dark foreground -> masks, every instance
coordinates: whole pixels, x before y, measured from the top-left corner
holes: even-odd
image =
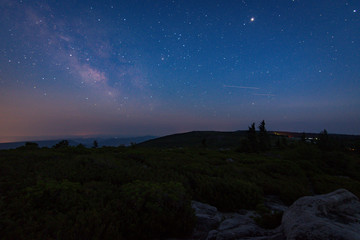
[[[191,207],[191,199],[215,206],[221,211],[226,212],[247,209],[255,210],[261,217],[255,220],[264,228],[276,228],[280,223],[282,217],[270,212],[264,204],[264,196],[274,195],[287,205],[291,205],[294,201],[303,196],[327,193],[343,187],[360,198],[360,154],[349,151],[320,150],[317,145],[298,142],[287,146],[256,153],[239,152],[239,149],[210,149],[205,147],[185,148],[106,147],[90,149],[82,147],[57,146],[57,148],[38,148],[32,145],[12,150],[0,150],[0,235],[4,239],[160,239],[174,237],[187,237],[192,234],[196,221],[194,210]]]

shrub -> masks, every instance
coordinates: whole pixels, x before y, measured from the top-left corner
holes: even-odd
[[[215,206],[221,210],[230,211],[240,209],[253,209],[261,200],[261,190],[255,185],[251,183],[247,182],[234,178],[226,179],[217,177],[202,176],[195,178],[194,195],[195,199]]]
[[[69,143],[68,140],[63,140],[57,143],[57,144],[53,146],[53,148],[58,149],[65,148],[69,147]]]
[[[155,183],[140,181],[135,182],[123,185],[121,196],[121,211],[123,222],[124,234],[126,239],[146,239],[170,237],[182,237],[191,233],[195,223],[194,211],[191,207],[190,199],[187,194],[182,184],[176,182],[162,183]]]
[[[267,229],[273,229],[281,225],[282,218],[283,214],[283,212],[270,212],[272,213],[267,213],[263,214],[259,217],[257,217],[255,218],[255,222],[261,227]]]

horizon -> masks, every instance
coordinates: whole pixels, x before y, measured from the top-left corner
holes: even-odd
[[[50,141],[73,140],[78,140],[83,139],[81,140],[94,139],[98,140],[119,139],[149,137],[159,138],[179,134],[184,134],[194,132],[227,132],[248,131],[248,129],[238,129],[240,130],[229,131],[207,130],[194,130],[182,132],[178,132],[161,135],[154,135],[150,134],[140,135],[94,135],[78,136],[80,135],[58,136],[20,136],[4,138],[0,138],[0,144],[12,143],[23,142],[33,142]],[[267,132],[291,133],[295,133],[299,134],[303,133],[308,134],[320,134],[323,129],[321,131],[315,132],[295,131],[279,130],[267,129]],[[350,134],[342,133],[328,132],[329,135],[341,135],[356,136],[360,136],[360,134]],[[2,139],[13,139],[8,141]],[[258,129],[255,130],[258,131]]]
[[[101,1],[22,1],[0,0],[0,29],[3,34],[0,40],[0,142],[23,138],[56,138],[104,135],[135,136],[161,136],[192,131],[234,131],[247,128],[253,121],[258,125],[264,118],[267,129],[285,129],[280,131],[318,133],[324,129],[335,134],[360,135],[360,1],[265,0],[247,1],[222,1],[218,0],[187,2],[176,0],[172,1],[128,0],[118,2],[109,0]]]

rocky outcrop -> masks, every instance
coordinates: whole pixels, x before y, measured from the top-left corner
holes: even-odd
[[[194,209],[196,217],[197,217],[197,224],[193,234],[192,239],[206,239],[207,236],[210,231],[217,228],[222,220],[223,216],[220,212],[218,212],[217,208],[206,204],[194,201],[192,201],[192,208]]]
[[[271,231],[260,228],[255,222],[253,218],[256,214],[252,211],[248,211],[244,214],[237,213],[226,216],[224,221],[222,221],[218,228],[215,230],[210,231],[206,239],[209,240],[226,240],[247,239],[271,239],[276,240],[275,236],[280,234],[276,231]],[[276,238],[279,240],[283,240],[283,238]]]
[[[204,204],[199,202],[193,201],[191,206],[194,208],[197,219],[197,226],[191,239],[214,240],[225,240],[246,239],[269,240],[284,240],[282,233],[279,229],[270,231],[261,228],[255,223],[254,218],[258,215],[253,211],[249,211],[243,210],[237,213],[224,213],[218,212],[216,208],[207,204]]]
[[[284,214],[282,220],[282,228],[287,240],[296,240],[325,239],[348,240],[360,240],[360,204],[359,200],[355,195],[344,189],[340,189],[336,191],[328,194],[308,197],[303,197],[297,200]]]
[[[292,205],[288,208],[279,201],[276,197],[272,196],[265,199],[265,205],[272,210],[277,211],[284,211],[281,227],[271,230],[267,230],[260,227],[255,223],[254,218],[258,215],[253,211],[247,211],[243,210],[236,213],[221,213],[214,207],[209,205],[194,201],[192,203],[198,221],[193,236],[189,239],[216,240],[235,240],[239,239],[258,240],[353,240],[360,240],[360,204],[359,200],[355,195],[344,189],[340,189],[336,191],[328,194],[300,198]]]

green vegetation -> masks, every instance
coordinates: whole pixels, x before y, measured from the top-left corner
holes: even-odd
[[[198,147],[188,148],[159,148],[143,147],[139,144],[128,147],[100,147],[86,148],[81,145],[74,147],[69,146],[67,141],[61,141],[52,148],[40,148],[35,144],[29,143],[17,149],[0,151],[0,236],[5,239],[160,239],[168,237],[183,237],[190,234],[195,224],[194,212],[191,208],[190,200],[196,200],[213,205],[224,211],[234,211],[242,208],[259,210],[263,204],[264,195],[278,195],[285,203],[290,204],[301,196],[326,193],[344,187],[360,197],[360,155],[354,151],[345,151],[346,147],[331,149],[327,146],[341,146],[329,140],[329,134],[323,138],[324,144],[311,144],[304,141],[288,141],[283,144],[283,137],[275,137],[268,134],[263,123],[263,133],[255,135],[256,144],[265,145],[265,149],[254,145],[256,152],[240,151],[244,146],[233,147],[228,149],[211,147],[211,142],[198,137]],[[257,222],[264,227],[273,228],[281,218],[281,213],[268,213],[265,208]]]

